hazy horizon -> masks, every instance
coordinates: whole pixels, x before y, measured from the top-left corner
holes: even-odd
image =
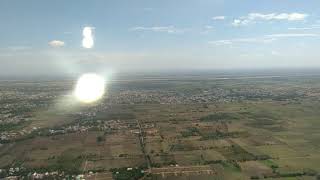
[[[320,77],[320,68],[270,68],[268,69],[216,69],[196,70],[192,69],[184,70],[175,70],[141,71],[121,71],[105,73],[101,72],[97,74],[104,76],[109,81],[143,79],[157,79],[161,80],[180,79],[205,79],[209,80],[210,78],[217,79],[232,78],[230,79],[244,78],[248,77],[249,78],[254,77],[259,78],[263,77],[270,78],[278,78],[301,77]],[[82,73],[78,73],[76,74],[14,74],[16,75],[11,74],[1,75],[0,77],[0,81],[45,81],[68,80],[75,81]],[[97,73],[92,71],[88,71],[85,73]]]

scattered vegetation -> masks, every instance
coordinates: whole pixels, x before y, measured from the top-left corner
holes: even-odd
[[[141,168],[135,168],[126,167],[122,168],[117,168],[111,169],[112,174],[114,179],[117,180],[135,180],[139,179],[145,175],[144,170]]]
[[[235,113],[218,112],[217,113],[211,114],[208,115],[200,118],[200,121],[224,121],[235,120],[239,118]]]

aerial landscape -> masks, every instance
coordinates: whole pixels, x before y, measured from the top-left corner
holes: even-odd
[[[80,106],[58,102],[72,89],[72,81],[1,81],[1,111],[0,152],[1,176],[45,177],[50,178],[80,176],[86,179],[99,179],[99,177],[121,179],[133,178],[158,179],[185,179],[193,177],[204,179],[260,179],[316,179],[320,171],[319,120],[320,76],[312,75],[301,76],[297,75],[263,76],[214,76],[207,73],[200,76],[175,76],[175,78],[160,77],[121,79],[110,82],[108,92],[98,103]]]
[[[30,0],[26,1],[12,0],[0,0],[0,180],[177,180],[320,180],[320,50],[320,1],[274,0],[245,1],[225,0],[75,0]]]

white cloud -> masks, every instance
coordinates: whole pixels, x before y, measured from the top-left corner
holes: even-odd
[[[205,25],[207,26],[204,26],[202,31],[199,33],[203,34],[207,34],[214,30],[214,27],[210,25]]]
[[[211,18],[214,20],[224,20],[225,18],[225,16],[216,16]]]
[[[140,27],[134,27],[129,29],[132,31],[147,31],[160,32],[173,33],[181,33],[185,32],[185,29],[179,29],[173,26],[158,26],[148,27],[138,26]]]
[[[250,21],[245,19],[244,20],[236,19],[232,22],[232,25],[236,27],[245,25],[249,24]]]
[[[65,44],[65,42],[58,40],[53,40],[48,43],[51,47],[57,48],[55,47],[63,47]]]
[[[310,25],[312,26],[304,27],[291,27],[287,29],[289,30],[307,30],[320,29],[320,26],[318,25]]]
[[[282,20],[295,21],[299,21],[303,20],[309,16],[307,14],[297,13],[279,13],[281,14],[274,13],[268,14],[254,13],[250,13],[247,18],[251,20]]]
[[[320,34],[310,34],[302,33],[298,34],[288,33],[285,33],[281,34],[274,34],[266,35],[261,37],[251,38],[242,38],[228,39],[212,41],[207,42],[210,44],[217,45],[229,45],[243,43],[260,43],[264,44],[273,42],[281,38],[289,38],[308,37],[320,37]]]
[[[217,45],[230,45],[234,43],[234,41],[232,40],[217,40],[215,41],[211,41],[207,42],[210,44]]]
[[[246,16],[240,17],[236,19],[232,22],[232,25],[237,27],[238,26],[248,25],[250,23],[254,23],[258,21],[273,21],[277,20],[296,21],[300,21],[304,20],[309,16],[308,14],[300,13],[272,13],[268,14],[256,13],[250,13]]]
[[[310,30],[315,28],[309,27],[290,27],[292,28],[288,28],[288,30]]]
[[[319,37],[319,34],[313,34],[309,33],[311,34],[303,33],[298,33],[300,34],[294,33],[285,33],[281,34],[273,34],[267,35],[267,37],[276,38],[280,38],[295,37]]]
[[[262,37],[260,38],[243,38],[229,39],[213,41],[209,41],[209,44],[218,45],[231,45],[235,43],[270,43],[274,41],[275,40],[277,39],[270,37]]]

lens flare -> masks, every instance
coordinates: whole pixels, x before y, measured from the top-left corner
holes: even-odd
[[[91,27],[84,27],[83,30],[83,35],[82,46],[85,48],[92,48],[94,44],[93,33],[93,28]]]
[[[86,103],[90,103],[94,102],[98,100],[104,95],[105,89],[105,79],[102,77],[96,74],[92,73],[88,73],[81,76],[77,82],[74,92],[75,97],[80,101]]]

